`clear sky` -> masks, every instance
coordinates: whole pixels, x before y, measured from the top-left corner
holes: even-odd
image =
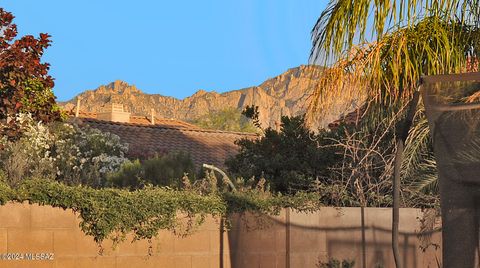
[[[0,6],[13,13],[20,35],[31,34],[37,36],[41,31],[51,34],[53,42],[42,59],[52,65],[50,73],[55,79],[55,93],[59,100],[68,100],[80,92],[119,79],[135,85],[145,92],[183,98],[200,89],[221,92],[256,85],[293,67],[307,63],[311,46],[310,31],[328,0],[201,0],[151,1],[97,0],[69,1],[65,0],[1,0]]]

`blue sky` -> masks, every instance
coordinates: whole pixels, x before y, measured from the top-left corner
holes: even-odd
[[[52,35],[53,44],[47,51],[43,59],[51,64],[50,74],[55,78],[55,93],[59,100],[68,100],[80,92],[119,79],[135,85],[143,91],[181,98],[191,95],[199,89],[221,92],[256,85],[292,67],[307,63],[311,45],[310,31],[328,1],[324,0],[254,0],[155,1],[91,0],[76,1],[54,0],[2,0],[0,6],[14,14],[20,35],[31,34],[37,36],[41,31]]]

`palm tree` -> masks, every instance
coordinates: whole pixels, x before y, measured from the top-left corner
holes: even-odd
[[[480,0],[375,0],[331,0],[327,8],[321,15],[312,31],[313,47],[311,53],[311,62],[322,63],[335,62],[323,77],[311,106],[311,112],[317,111],[327,105],[329,99],[344,94],[341,90],[330,90],[334,88],[342,88],[344,82],[355,78],[356,90],[362,90],[375,102],[384,106],[410,100],[421,74],[429,75],[464,71],[470,59],[477,56],[478,50],[480,19]],[[365,36],[368,28],[374,37],[371,42],[367,42]],[[373,13],[373,20],[367,18]]]
[[[480,0],[330,0],[326,10],[322,12],[312,31],[313,46],[311,52],[311,62],[330,65],[321,78],[315,91],[308,112],[310,118],[317,116],[332,106],[334,99],[347,95],[360,94],[368,100],[363,127],[373,127],[381,118],[405,116],[405,108],[413,96],[421,76],[465,72],[478,62],[480,47]],[[435,162],[432,155],[428,127],[422,109],[416,113],[413,127],[409,134],[405,148],[406,156],[402,164],[402,174],[405,179],[417,177],[422,179],[410,179],[409,184],[425,191],[435,190],[436,180]],[[370,40],[366,39],[367,33],[372,34]],[[395,259],[399,258],[394,247]]]
[[[479,62],[471,59],[479,59],[480,43],[480,0],[331,0],[326,9],[321,15],[312,31],[313,47],[311,53],[311,62],[330,65],[319,80],[307,113],[310,119],[329,109],[336,99],[349,95],[363,95],[368,101],[364,126],[370,127],[385,117],[398,115],[412,98],[421,75],[429,75],[464,72]],[[416,115],[414,126],[406,142],[406,156],[403,162],[402,177],[408,179],[410,186],[426,192],[436,192],[435,162],[432,155],[428,127],[424,114],[421,109]],[[374,37],[370,40],[365,39],[368,29]]]
[[[370,115],[375,114],[382,117],[395,114],[396,110],[401,109],[411,99],[421,75],[426,75],[461,72],[466,70],[473,58],[477,58],[480,42],[480,9],[478,0],[446,0],[442,1],[428,0],[420,1],[410,0],[372,1],[332,0],[317,22],[312,32],[313,46],[311,53],[311,62],[322,63],[334,62],[324,74],[315,91],[309,109],[310,118],[329,109],[334,100],[341,96],[357,94],[368,96]],[[430,191],[435,189],[435,180],[432,158],[425,150],[429,148],[428,139],[428,130],[415,128],[421,127],[426,128],[425,118],[420,112],[413,133],[421,136],[408,139],[415,144],[407,142],[404,177],[412,177],[420,170],[424,170],[425,180],[415,181],[413,185],[422,190]],[[372,42],[366,42],[365,37],[367,29],[371,29],[372,35],[376,36]],[[373,20],[366,19],[374,12]],[[355,85],[352,90],[351,84]]]

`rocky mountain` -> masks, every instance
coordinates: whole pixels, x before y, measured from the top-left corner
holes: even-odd
[[[103,85],[94,90],[87,90],[69,101],[61,104],[67,111],[75,108],[77,97],[81,98],[81,110],[88,112],[100,112],[108,103],[116,103],[123,104],[126,109],[135,115],[149,115],[152,108],[156,111],[156,116],[190,121],[210,113],[231,107],[242,109],[248,105],[254,105],[259,107],[260,121],[263,126],[275,127],[280,120],[280,115],[297,115],[305,113],[308,103],[308,99],[315,85],[316,80],[322,71],[322,67],[310,65],[306,66],[302,65],[288,70],[283,74],[267,80],[260,85],[221,93],[200,90],[191,96],[182,100],[158,94],[147,94],[138,89],[134,85],[130,85],[122,81],[116,81],[107,85]],[[339,100],[335,108],[317,121],[315,127],[324,127],[342,115],[357,108],[358,100]]]

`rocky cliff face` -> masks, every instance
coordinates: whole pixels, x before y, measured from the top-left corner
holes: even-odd
[[[259,106],[260,122],[264,127],[269,126],[274,127],[280,120],[280,115],[297,115],[305,113],[308,103],[308,98],[315,85],[316,80],[323,69],[317,66],[301,66],[291,69],[280,75],[265,81],[261,85],[223,93],[211,92],[200,90],[191,96],[182,100],[157,94],[145,94],[134,86],[121,81],[116,81],[107,85],[101,86],[94,90],[88,90],[80,94],[71,100],[62,104],[67,110],[74,109],[77,97],[81,98],[81,111],[97,112],[102,110],[107,103],[122,103],[126,109],[135,115],[149,115],[152,108],[156,110],[156,115],[161,117],[178,119],[188,121],[195,119],[206,114],[230,107],[241,109],[248,105]],[[318,120],[315,127],[324,127],[342,114],[346,113],[356,108],[358,104],[358,100],[339,100],[335,108],[324,117]]]

